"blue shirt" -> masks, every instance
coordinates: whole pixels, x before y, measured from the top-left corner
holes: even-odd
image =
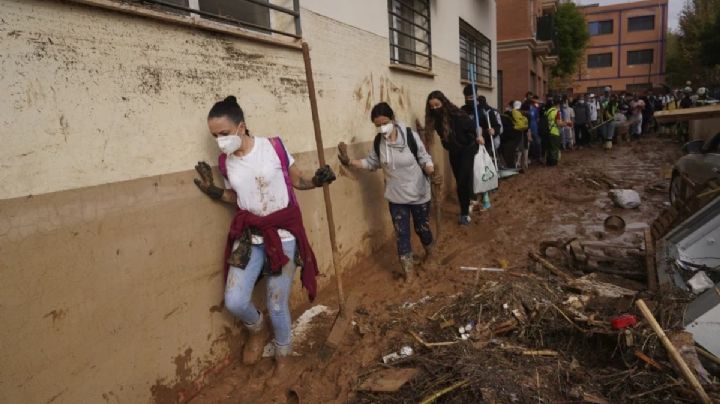
[[[538,125],[538,112],[539,114],[538,108],[533,105],[530,108],[529,113],[530,111],[529,127],[533,135],[538,135],[539,130]]]

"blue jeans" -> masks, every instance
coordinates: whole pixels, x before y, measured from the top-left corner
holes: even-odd
[[[397,247],[398,255],[401,257],[412,253],[410,234],[410,216],[412,216],[415,232],[420,238],[423,245],[427,246],[431,244],[433,240],[429,222],[430,202],[415,205],[409,204],[397,204],[390,202],[389,207],[396,235]]]
[[[267,280],[267,305],[274,332],[276,355],[288,355],[292,353],[291,342],[291,318],[289,308],[289,297],[296,266],[294,259],[296,247],[296,240],[282,242],[284,254],[291,260],[282,269],[281,274],[269,276]],[[264,244],[252,245],[250,260],[246,269],[230,266],[225,293],[225,307],[251,330],[256,331],[260,325],[261,315],[251,300],[254,287],[263,267],[266,258]]]

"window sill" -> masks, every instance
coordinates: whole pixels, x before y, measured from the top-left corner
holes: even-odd
[[[475,83],[477,87],[489,90],[494,90],[494,86],[490,85],[482,84]],[[461,79],[460,81],[461,85],[468,85],[472,84],[471,81],[465,79]]]
[[[402,65],[398,64],[390,64],[389,67],[390,69],[420,75],[426,77],[433,78],[437,75],[431,71],[421,69]]]
[[[271,45],[300,50],[302,49],[301,40],[288,40],[252,32],[235,26],[221,23],[191,15],[190,16],[176,15],[152,9],[144,6],[121,2],[113,0],[69,0],[75,3],[98,7],[110,10],[143,17],[155,19],[167,22],[230,35],[253,41],[259,42]]]

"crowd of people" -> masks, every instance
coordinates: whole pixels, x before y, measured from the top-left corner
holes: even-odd
[[[589,146],[602,141],[608,149],[616,136],[628,131],[636,139],[651,131],[653,111],[661,109],[687,108],[712,102],[705,89],[694,94],[686,88],[681,97],[673,91],[656,98],[650,91],[642,97],[627,93],[613,94],[607,87],[602,95],[548,96],[543,100],[528,91],[524,100],[512,100],[502,112],[491,107],[484,96],[477,96],[474,88],[468,85],[463,92],[466,103],[459,108],[440,91],[431,91],[425,102],[424,124],[418,120],[414,129],[399,121],[390,105],[383,101],[372,108],[369,118],[376,134],[372,148],[364,158],[350,159],[345,143],[338,144],[339,160],[347,169],[382,170],[385,178],[385,197],[394,227],[401,273],[407,282],[413,283],[417,263],[411,247],[411,224],[425,251],[423,263],[432,262],[435,240],[430,225],[431,197],[433,188],[442,184],[428,149],[438,137],[447,154],[455,181],[459,210],[458,225],[469,225],[472,203],[490,208],[489,193],[475,194],[475,159],[487,150],[498,176],[498,168],[523,171],[531,164],[554,166],[560,161],[561,152]],[[268,276],[267,289],[268,312],[274,335],[275,365],[270,383],[278,383],[287,376],[291,342],[289,296],[296,267],[302,268],[301,281],[312,301],[316,293],[317,263],[305,230],[295,190],[307,190],[328,185],[337,178],[329,166],[319,167],[311,178],[303,174],[279,137],[265,138],[251,135],[243,111],[232,95],[212,106],[206,123],[220,150],[218,166],[225,183],[216,186],[210,165],[201,161],[195,167],[200,177],[194,184],[211,199],[237,206],[228,235],[225,256],[226,270],[225,307],[246,326],[249,334],[243,353],[243,361],[250,365],[258,361],[269,335],[268,322],[252,302],[252,293],[259,276]]]

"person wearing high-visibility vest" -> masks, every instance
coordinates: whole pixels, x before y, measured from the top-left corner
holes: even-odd
[[[562,120],[561,114],[557,106],[558,102],[550,96],[547,101],[546,108],[544,112],[547,118],[549,133],[549,140],[548,151],[546,161],[546,166],[556,166],[560,157],[561,139],[561,133],[560,128],[566,126],[566,122]]]

